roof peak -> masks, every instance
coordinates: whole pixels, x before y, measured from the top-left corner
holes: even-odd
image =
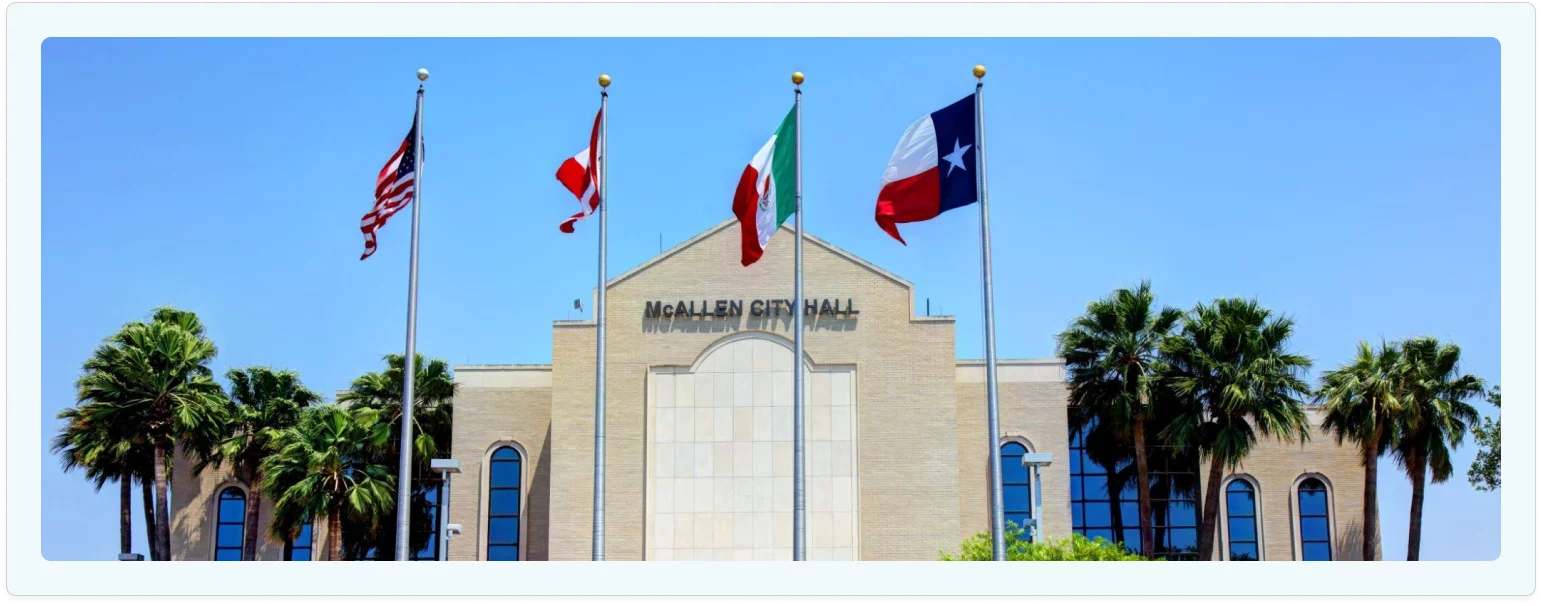
[[[738,218],[729,218],[654,256],[649,258],[607,282],[607,287],[613,287],[641,273],[647,269],[737,224]],[[880,267],[854,254],[812,235],[805,230],[803,235],[805,240],[871,271],[904,287],[914,295],[914,286],[911,282]],[[792,233],[793,229],[784,224],[777,230]]]

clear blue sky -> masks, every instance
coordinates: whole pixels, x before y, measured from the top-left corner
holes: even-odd
[[[1164,303],[1185,307],[1219,296],[1249,296],[1298,319],[1297,349],[1317,362],[1312,374],[1346,361],[1358,340],[1430,334],[1462,345],[1465,371],[1499,381],[1499,48],[1492,39],[1140,39],[910,40],[79,39],[48,39],[43,53],[43,438],[56,432],[55,412],[71,404],[77,368],[103,336],[161,304],[199,312],[221,350],[215,370],[258,364],[298,369],[311,387],[329,395],[403,346],[409,220],[402,214],[382,232],[379,253],[362,264],[358,219],[371,205],[374,176],[410,126],[417,67],[432,69],[427,100],[419,351],[457,363],[549,363],[551,320],[568,318],[573,298],[588,298],[594,285],[594,225],[565,236],[555,226],[576,204],[552,176],[560,161],[584,147],[597,102],[596,74],[613,74],[610,271],[615,275],[727,217],[739,173],[791,105],[790,71],[805,71],[806,229],[913,282],[935,312],[956,315],[958,356],[982,356],[977,214],[972,208],[904,227],[909,248],[892,241],[873,224],[873,203],[888,156],[908,123],[971,92],[970,65],[985,63],[999,351],[1003,357],[1051,357],[1054,334],[1090,300],[1148,277]],[[43,453],[43,551],[49,559],[113,559],[117,550],[116,491],[98,493]],[[1491,559],[1499,555],[1499,497],[1467,486],[1471,442],[1456,455],[1459,477],[1428,490],[1423,559]],[[1380,481],[1385,557],[1401,560],[1406,542],[1409,482],[1388,462]],[[145,553],[137,508],[136,541]]]

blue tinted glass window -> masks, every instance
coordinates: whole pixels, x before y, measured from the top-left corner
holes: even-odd
[[[1001,446],[1002,482],[1005,518],[1020,527],[1025,527],[1026,522],[1033,517],[1031,500],[1030,477],[1028,471],[1022,464],[1022,457],[1029,451],[1023,444],[1016,442],[1007,442]],[[1026,532],[1023,539],[1032,539]]]
[[[516,448],[504,446],[495,451],[490,459],[488,516],[487,525],[487,561],[512,561],[519,559],[520,492],[522,475],[522,461]]]
[[[1138,528],[1129,529],[1123,530],[1123,543],[1128,550],[1137,553],[1141,552],[1141,548],[1140,533]]]
[[[285,561],[311,561],[313,527],[311,521],[307,520],[302,526],[296,537],[286,543]]]
[[[243,491],[234,487],[227,487],[220,493],[218,501],[218,515],[216,523],[216,550],[215,557],[216,561],[242,561],[243,544],[245,525],[245,513],[246,497]]]
[[[1084,523],[1089,527],[1107,527],[1111,526],[1111,521],[1110,504],[1106,502],[1088,502],[1083,504],[1084,510]]]
[[[1027,472],[1022,465],[1022,457],[1026,452],[1026,448],[1017,442],[1009,442],[1001,446],[1002,476],[1006,482],[1026,482]]]
[[[1122,542],[1132,553],[1140,550],[1140,522],[1135,462],[1131,455],[1104,465],[1093,460],[1098,455],[1088,450],[1089,436],[1098,428],[1095,420],[1081,427],[1071,427],[1069,433],[1070,452],[1071,504],[1073,531],[1091,538],[1102,537],[1114,542]],[[1198,506],[1198,458],[1191,453],[1158,444],[1149,447],[1148,457],[1154,556],[1166,559],[1194,559],[1197,546]],[[1107,439],[1089,441],[1094,444],[1099,442],[1108,443]]]
[[[1332,559],[1331,550],[1331,531],[1328,519],[1327,488],[1321,481],[1315,478],[1307,478],[1298,485],[1299,526],[1302,549],[1302,559],[1308,561],[1327,561]]]
[[[421,561],[434,561],[438,559],[440,546],[439,531],[441,525],[439,504],[441,489],[440,480],[436,478],[431,480],[426,480],[421,484],[422,496],[426,504],[424,515],[428,521],[427,531],[416,534],[420,536],[427,535],[423,540],[423,547],[410,555],[410,560]]]
[[[1226,485],[1225,491],[1226,511],[1226,529],[1228,544],[1227,560],[1236,561],[1259,561],[1259,548],[1257,528],[1258,521],[1255,494],[1252,484],[1242,479],[1234,479]]]

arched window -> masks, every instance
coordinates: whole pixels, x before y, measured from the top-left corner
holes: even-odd
[[[1251,483],[1242,479],[1234,479],[1226,486],[1227,532],[1229,548],[1227,559],[1233,561],[1258,561],[1260,557],[1258,538],[1257,512],[1255,492]]]
[[[238,561],[242,560],[244,534],[246,497],[244,491],[235,487],[227,487],[219,493],[217,509],[215,555],[215,561]]]
[[[1009,441],[1001,445],[1001,473],[1005,520],[1025,529],[1033,516],[1030,484],[1031,480],[1030,475],[1022,463],[1023,455],[1029,451],[1021,442]],[[1030,536],[1025,533],[1022,538],[1026,539]]]
[[[311,520],[307,520],[302,526],[295,538],[286,542],[285,549],[285,561],[308,561],[312,559],[312,535],[313,529]]]
[[[519,559],[522,462],[518,451],[509,445],[497,449],[490,458],[487,532],[487,561],[515,561]]]
[[[1305,561],[1332,561],[1331,538],[1328,505],[1328,488],[1319,478],[1309,477],[1300,482],[1297,489],[1298,495],[1298,518],[1301,543],[1301,559]]]

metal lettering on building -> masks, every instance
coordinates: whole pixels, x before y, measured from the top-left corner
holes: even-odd
[[[718,299],[714,300],[680,300],[673,303],[658,301],[645,302],[644,316],[649,319],[670,318],[696,318],[743,317],[746,311],[753,317],[791,317],[795,315],[793,299],[755,299],[747,301]],[[853,317],[861,312],[854,307],[852,298],[844,299],[804,299],[804,317],[828,316]]]

